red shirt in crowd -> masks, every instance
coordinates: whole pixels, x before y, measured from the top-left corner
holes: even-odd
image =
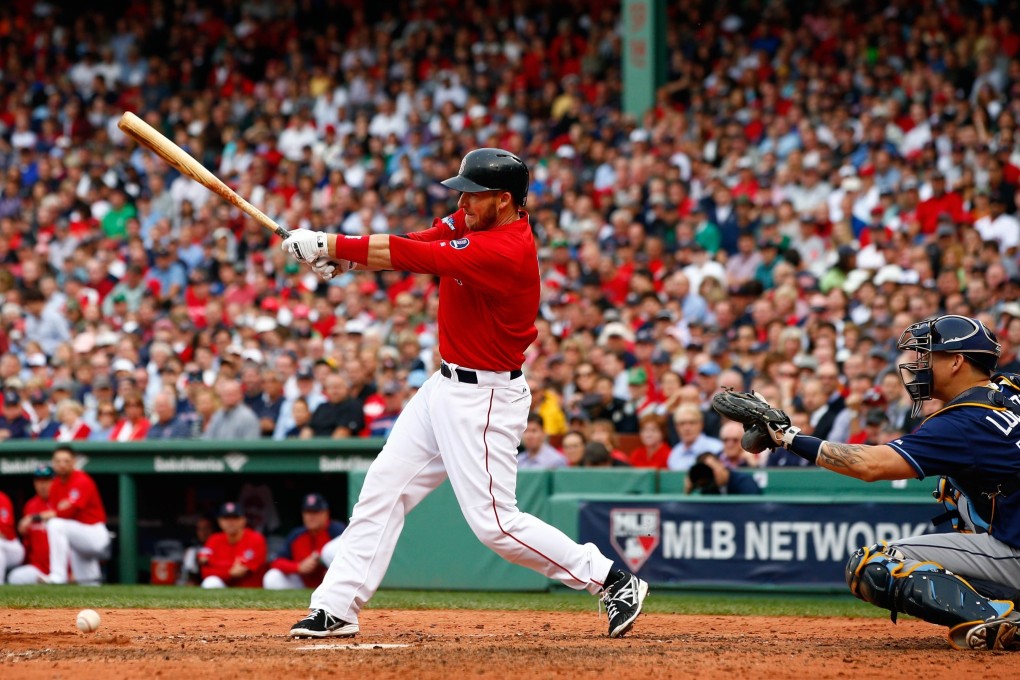
[[[49,565],[49,551],[48,536],[44,522],[35,522],[30,525],[29,531],[22,538],[22,542],[25,549],[25,563],[34,566],[44,574],[48,574],[50,570]],[[23,516],[38,514],[55,509],[46,501],[36,494],[24,505]]]
[[[917,217],[920,222],[922,234],[935,234],[940,214],[945,213],[957,224],[969,221],[960,195],[954,192],[946,192],[939,196],[933,196],[919,204],[917,211]]]
[[[266,570],[267,546],[264,538],[260,533],[245,527],[238,542],[231,544],[228,539],[227,534],[223,532],[217,532],[210,537],[200,552],[201,574],[203,579],[210,576],[218,576],[229,586],[234,587],[262,588],[262,578]],[[239,579],[230,576],[230,569],[239,558],[249,571]]]
[[[440,275],[440,304],[438,314],[440,355],[447,361],[467,368],[491,371],[510,371],[520,369],[524,361],[524,353],[538,335],[534,323],[539,309],[540,285],[537,251],[527,214],[522,211],[519,220],[483,231],[472,232],[466,228],[462,209],[452,215],[435,221],[430,229],[409,234],[407,238],[390,238],[390,250],[393,269]]]
[[[92,478],[86,473],[80,470],[73,470],[66,480],[58,475],[54,478],[50,493],[50,503],[57,513],[58,517],[75,520],[85,524],[106,524],[106,513],[96,485]],[[62,508],[63,500],[68,500],[68,505]]]
[[[11,540],[16,538],[13,507],[11,500],[6,494],[0,491],[0,538]]]
[[[341,534],[345,527],[341,522],[331,521],[324,530],[312,532],[304,527],[297,528],[288,536],[286,546],[279,556],[270,563],[270,568],[277,569],[286,574],[294,574],[298,573],[299,564],[314,552],[321,554],[323,548],[328,542]],[[301,577],[306,587],[315,588],[320,584],[326,572],[326,567],[320,563],[315,570],[307,574],[302,574]]]
[[[653,451],[650,451],[644,446],[639,447],[631,452],[627,462],[633,467],[638,468],[644,468],[665,469],[667,466],[667,461],[671,451],[671,447],[666,443],[663,443]]]

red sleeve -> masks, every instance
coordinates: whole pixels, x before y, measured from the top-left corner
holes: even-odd
[[[252,572],[258,572],[265,565],[267,558],[267,545],[263,536],[259,533],[253,530],[246,530],[241,542],[242,544],[240,554],[242,563]]]
[[[16,538],[13,506],[9,498],[0,491],[0,536],[8,540]]]
[[[293,574],[298,573],[298,562],[281,557],[276,559],[269,565],[271,569],[276,569],[286,574]]]
[[[86,524],[105,523],[106,519],[105,511],[96,486],[91,477],[84,473],[78,471],[73,473],[68,485],[67,491],[60,500],[67,500],[70,504],[65,510],[56,509],[57,517],[77,520]]]
[[[465,227],[463,210],[459,210],[451,215],[441,218],[434,219],[431,228],[418,232],[414,232],[406,235],[407,239],[424,242],[429,242],[457,238],[463,235],[465,231]]]
[[[513,251],[489,233],[478,233],[468,237],[426,243],[397,238],[390,238],[391,263],[395,269],[455,278],[482,291],[496,292],[502,290],[507,280],[514,278],[521,266],[519,261],[515,260]]]
[[[203,579],[210,576],[217,576],[227,582],[230,578],[229,572],[233,562],[233,557],[228,548],[224,534],[213,534],[208,540],[200,552],[200,557],[205,557],[205,562],[201,567],[201,574]]]

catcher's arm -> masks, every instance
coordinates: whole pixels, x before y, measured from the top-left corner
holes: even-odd
[[[916,472],[904,458],[888,445],[861,445],[837,443],[802,434],[800,428],[795,427],[786,413],[770,406],[759,394],[724,391],[713,397],[713,408],[722,415],[743,424],[745,429],[742,447],[753,453],[780,445],[811,462],[844,475],[867,481],[902,479],[916,477]]]
[[[802,435],[794,435],[793,441],[799,438],[814,439],[821,442],[816,463],[820,466],[851,477],[866,481],[891,480],[907,479],[917,477],[917,473],[907,461],[889,445],[873,445],[847,444],[820,440]],[[798,452],[788,445],[791,451]]]

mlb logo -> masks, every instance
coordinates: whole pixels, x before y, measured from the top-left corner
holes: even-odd
[[[638,572],[650,557],[660,542],[660,510],[651,508],[630,509],[622,508],[610,510],[609,526],[611,543],[619,555],[627,564],[632,572]]]

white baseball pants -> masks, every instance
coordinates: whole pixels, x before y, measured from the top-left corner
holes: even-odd
[[[267,571],[263,578],[263,588],[269,590],[278,590],[301,589],[306,587],[300,575],[296,574],[287,574],[275,568]]]
[[[31,563],[14,568],[8,575],[8,585],[34,585],[46,582],[47,575]]]
[[[0,538],[0,585],[4,584],[7,570],[20,565],[24,558],[25,554],[23,546],[18,539],[6,539]]]
[[[339,536],[339,552],[330,565],[322,584],[313,593],[310,607],[324,609],[347,623],[357,623],[360,610],[376,591],[387,570],[407,513],[448,477],[465,519],[479,540],[509,562],[525,566],[574,588],[599,593],[613,564],[593,544],[579,545],[559,530],[516,508],[517,448],[529,414],[531,395],[524,376],[511,381],[508,373],[476,372],[478,384],[460,383],[437,372],[430,377],[401,413],[381,453],[370,467],[348,528]]]
[[[68,580],[68,560],[77,584],[98,584],[101,580],[101,570],[99,561],[110,544],[109,532],[105,524],[86,524],[73,520],[54,517],[46,522],[50,552],[50,581],[54,584],[66,584]]]

